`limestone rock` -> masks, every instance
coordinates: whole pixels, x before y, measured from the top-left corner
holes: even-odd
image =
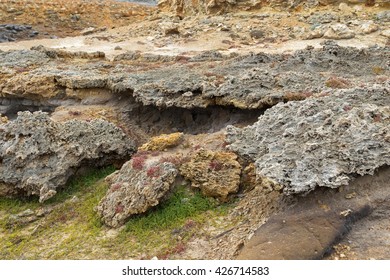
[[[237,192],[239,187],[241,171],[241,166],[237,161],[237,157],[234,153],[228,152],[215,152],[202,149],[194,155],[189,162],[182,165],[179,172],[187,179],[190,180],[193,187],[200,188],[203,194],[207,196],[217,197],[225,200],[229,194]]]
[[[381,35],[385,37],[390,38],[390,29],[385,29],[387,30],[383,30],[381,33]]]
[[[203,52],[187,61],[203,61],[196,67],[187,64],[175,63],[155,69],[128,73],[125,66],[119,64],[112,68],[105,62],[95,60],[85,65],[71,64],[65,70],[49,64],[56,63],[55,59],[47,65],[43,65],[33,70],[19,73],[10,68],[2,68],[10,73],[0,76],[0,112],[4,114],[10,111],[2,106],[19,98],[30,99],[35,102],[43,99],[60,97],[71,101],[82,100],[88,93],[101,91],[129,95],[145,107],[149,105],[160,108],[183,108],[187,109],[223,106],[244,109],[259,109],[268,107],[289,99],[288,94],[310,94],[319,93],[325,90],[325,81],[331,76],[339,76],[348,73],[348,79],[354,84],[366,83],[373,80],[372,67],[380,67],[387,70],[388,47],[379,48],[375,47],[366,50],[349,47],[341,47],[328,40],[321,49],[308,48],[288,54],[253,53],[232,57],[213,51]],[[29,53],[22,57],[19,52],[18,56],[25,60],[29,58]],[[143,55],[138,59],[145,62],[147,56]],[[166,59],[158,56],[152,59]],[[0,64],[9,62],[0,60]],[[14,56],[9,54],[9,58]]]
[[[162,31],[164,35],[170,35],[179,34],[179,25],[177,23],[171,22],[164,22],[160,23],[160,28]]]
[[[338,8],[341,12],[345,12],[347,13],[352,11],[352,9],[347,5],[349,4],[347,4],[343,2],[344,3],[340,3],[338,7]]]
[[[46,113],[38,112],[33,113],[27,112],[19,112],[17,119],[0,125],[0,176],[1,194],[6,195],[36,195],[40,197],[40,203],[55,195],[58,189],[64,186],[69,178],[74,174],[81,165],[92,164],[97,167],[107,164],[111,164],[127,158],[135,149],[134,145],[119,128],[106,121],[96,119],[89,122],[72,120],[64,123],[57,123],[51,120]]]
[[[319,186],[335,188],[347,184],[356,175],[372,174],[378,167],[390,164],[390,102],[389,87],[375,86],[371,89],[360,89],[338,90],[331,96],[277,105],[266,111],[254,125],[241,129],[230,126],[227,129],[227,140],[230,144],[229,148],[242,156],[255,161],[257,175],[267,177],[284,186],[284,190],[287,194],[308,192]]]
[[[337,40],[344,39],[350,39],[354,37],[355,37],[355,33],[344,24],[336,23],[338,24],[331,25],[328,30],[324,33],[324,38],[329,39],[333,39]]]
[[[113,174],[106,178],[110,185],[108,192],[97,207],[97,212],[105,224],[112,227],[118,227],[125,223],[126,220],[133,215],[144,213],[152,207],[158,205],[161,199],[170,191],[178,172],[173,163],[147,160],[141,155],[137,155],[132,159],[124,164],[120,171]]]
[[[39,51],[31,50],[23,50],[19,51],[16,51],[0,52],[0,67],[27,67],[33,65],[42,65],[48,63],[50,59],[45,53]]]
[[[308,35],[307,34],[306,39],[315,39],[323,37],[324,33],[325,33],[326,29],[325,27],[320,25],[320,26],[315,27],[314,29],[310,31]]]
[[[380,21],[389,22],[390,22],[390,10],[386,10],[384,11],[378,12],[376,16],[376,19]]]
[[[379,29],[379,26],[372,21],[368,21],[364,23],[359,27],[359,31],[364,34],[369,34],[375,32]]]
[[[223,13],[234,10],[246,10],[260,7],[264,1],[260,0],[245,0],[241,1],[233,0],[196,0],[192,1],[184,0],[158,0],[158,8],[163,11],[168,12],[172,12],[179,15],[194,14],[202,13],[206,14],[210,14]]]

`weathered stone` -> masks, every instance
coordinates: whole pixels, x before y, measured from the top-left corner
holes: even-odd
[[[228,152],[217,152],[201,149],[200,151],[193,155],[190,161],[182,165],[179,172],[187,179],[191,181],[191,185],[196,188],[200,188],[200,189],[204,195],[221,198],[222,200],[226,200],[229,194],[237,192],[239,187],[241,171],[241,166],[237,161],[237,157],[234,153]]]
[[[324,33],[324,38],[331,39],[339,40],[342,39],[350,39],[354,37],[355,37],[355,33],[344,24],[336,23],[338,24],[331,25],[328,30]]]
[[[338,8],[341,12],[345,12],[347,13],[352,11],[351,7],[347,6],[349,5],[345,3],[340,3],[338,7]]]
[[[108,67],[105,62],[97,61],[91,62],[87,66],[77,65],[70,65],[68,70],[59,69],[50,65],[44,65],[33,71],[17,73],[12,69],[8,69],[11,74],[0,76],[0,92],[4,98],[29,98],[35,100],[40,100],[42,96],[46,98],[66,95],[65,96],[74,100],[83,97],[83,92],[77,89],[93,89],[94,93],[99,89],[116,93],[123,93],[131,95],[142,105],[150,105],[161,108],[173,107],[190,109],[195,108],[203,108],[215,105],[220,106],[231,106],[242,109],[258,109],[271,106],[288,99],[290,94],[319,93],[326,89],[325,82],[329,76],[338,76],[347,73],[352,84],[370,81],[374,75],[371,70],[374,67],[380,67],[386,70],[386,59],[388,55],[388,48],[371,48],[367,50],[341,47],[327,41],[322,49],[309,48],[285,55],[260,53],[240,56],[230,58],[217,52],[204,52],[188,60],[191,61],[205,61],[198,67],[190,67],[185,64],[177,63],[153,70],[127,73],[122,64],[115,67]],[[21,62],[29,57],[30,53],[20,54]],[[137,59],[144,61],[147,59],[145,55]],[[151,57],[159,61],[164,57]],[[14,56],[9,53],[7,59]],[[8,61],[0,61],[5,65]],[[367,61],[363,65],[360,61]],[[101,72],[97,69],[106,69]],[[137,55],[133,53],[136,60]]]
[[[40,202],[47,200],[56,194],[58,188],[63,187],[69,179],[81,165],[92,164],[96,167],[121,161],[129,156],[135,149],[134,145],[119,128],[106,121],[96,119],[89,122],[73,120],[62,123],[57,123],[51,120],[46,113],[38,112],[33,113],[27,112],[19,112],[16,120],[0,125],[0,180],[2,194],[15,195],[19,194],[30,195],[36,195],[40,197]]]
[[[241,155],[255,161],[258,175],[267,177],[284,186],[284,192],[289,193],[298,193],[311,191],[318,186],[322,186],[334,188],[347,184],[356,175],[372,174],[379,167],[390,163],[390,109],[388,105],[390,101],[389,87],[375,87],[371,89],[338,90],[330,96],[277,105],[265,112],[254,125],[241,129],[230,126],[227,129],[227,140],[230,144],[229,148]]]
[[[390,10],[385,10],[387,11],[382,11],[377,13],[377,17],[376,15],[377,20],[386,22],[390,22]]]
[[[12,42],[17,40],[18,39],[24,39],[29,37],[33,37],[39,34],[39,32],[34,30],[31,30],[32,26],[28,25],[10,24],[0,24],[0,43],[5,42]]]
[[[390,38],[390,29],[385,29],[387,30],[383,30],[381,33],[381,35],[385,37]]]
[[[104,198],[102,199],[97,207],[97,212],[105,224],[112,227],[118,227],[125,223],[126,220],[133,215],[143,213],[160,203],[160,201],[171,189],[178,172],[174,165],[168,162],[161,162],[151,159],[147,160],[143,155],[136,155],[131,160],[124,164],[120,170],[106,178],[107,182],[111,185]]]
[[[258,29],[254,30],[251,30],[250,32],[250,36],[255,39],[260,39],[264,37],[265,35],[264,31],[260,30],[256,30]]]
[[[368,21],[364,23],[359,27],[359,32],[363,33],[364,34],[369,34],[375,32],[379,29],[379,26],[372,21]]]
[[[315,27],[314,29],[310,31],[308,35],[307,35],[305,39],[315,39],[323,37],[324,34],[326,30],[326,27],[320,25],[320,26]]]
[[[232,0],[196,0],[192,1],[182,0],[158,0],[158,6],[160,10],[168,12],[173,12],[179,15],[192,14],[196,14],[200,13],[211,14],[222,13],[234,10],[246,10],[261,7],[263,0],[246,0],[242,1]]]
[[[163,22],[161,23],[160,24],[160,28],[162,31],[164,35],[176,35],[180,33],[179,30],[179,25],[177,23],[171,22]]]

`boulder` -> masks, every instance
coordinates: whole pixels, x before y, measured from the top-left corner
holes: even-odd
[[[137,154],[131,160],[124,164],[120,170],[106,178],[110,186],[106,194],[97,207],[98,214],[102,219],[105,224],[111,227],[118,227],[124,224],[127,219],[133,215],[142,213],[159,204],[161,200],[165,197],[172,187],[178,172],[174,164],[167,162],[161,162],[152,158],[148,160],[144,154]]]
[[[80,166],[89,164],[95,167],[116,163],[128,158],[135,149],[134,143],[117,127],[111,123],[100,119],[89,121],[72,120],[62,123],[53,122],[45,112],[19,112],[16,120],[0,124],[0,193],[4,195],[38,195],[40,203],[54,196],[59,188],[63,187],[71,176],[75,173]]]
[[[204,195],[219,198],[223,200],[226,200],[229,194],[237,192],[239,187],[241,171],[241,165],[238,163],[236,154],[229,152],[215,152],[208,150],[200,149],[197,153],[192,156],[190,161],[182,165],[179,172],[187,179],[191,181],[192,187],[199,188]]]
[[[375,86],[370,89],[365,88],[337,90],[332,95],[319,98],[311,98],[301,101],[295,101],[277,105],[266,111],[254,125],[241,129],[231,126],[227,126],[227,136],[228,148],[245,157],[255,162],[257,175],[271,179],[284,187],[284,192],[288,194],[309,192],[319,186],[335,188],[345,185],[357,175],[373,174],[377,168],[390,164],[390,92],[388,87]]]

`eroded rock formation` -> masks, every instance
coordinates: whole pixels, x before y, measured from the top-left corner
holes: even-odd
[[[97,208],[98,213],[104,223],[112,227],[117,227],[125,223],[126,220],[133,215],[142,213],[159,204],[161,199],[171,190],[174,181],[178,172],[173,163],[166,162],[162,162],[149,159],[149,161],[145,155],[139,154],[123,165],[122,169],[106,178],[107,182],[111,185],[105,197],[100,202]]]
[[[187,163],[183,164],[180,169],[180,172],[183,176],[191,181],[191,186],[200,189],[204,195],[214,197],[221,198],[222,200],[226,200],[229,194],[237,192],[240,184],[241,166],[237,161],[237,157],[234,153],[228,152],[215,152],[208,150],[201,149],[191,157],[191,160]]]
[[[319,98],[311,98],[298,102],[289,102],[285,104],[279,104],[265,112],[254,125],[240,129],[231,126],[227,128],[227,140],[230,144],[230,149],[245,157],[255,161],[257,176],[265,176],[284,186],[284,192],[289,193],[297,193],[308,192],[319,186],[335,188],[347,184],[356,175],[373,174],[378,167],[390,164],[390,98],[389,87],[374,86],[370,89],[337,90],[330,96]]]
[[[100,119],[95,119],[89,122],[85,121],[71,120],[64,123],[53,122],[46,113],[38,112],[33,113],[27,112],[20,112],[16,120],[10,121],[0,125],[0,195],[14,195],[19,194],[39,196],[41,203],[55,195],[58,189],[64,186],[68,180],[77,170],[81,165],[90,165],[97,167],[122,161],[130,156],[136,150],[133,142],[117,127],[111,123]]]
[[[5,98],[27,98],[32,100],[53,99],[60,97],[75,100],[82,98],[92,89],[101,96],[105,91],[111,93],[123,93],[129,95],[142,105],[163,108],[204,108],[212,106],[235,107],[241,109],[260,109],[269,107],[283,101],[302,99],[312,95],[319,94],[339,86],[328,82],[329,78],[337,77],[344,81],[344,87],[352,87],[360,83],[377,82],[378,75],[386,75],[389,71],[386,60],[389,54],[389,47],[373,47],[368,49],[344,48],[330,41],[320,49],[309,48],[290,54],[269,54],[261,53],[231,57],[219,57],[217,62],[213,57],[203,60],[201,64],[178,63],[157,69],[138,72],[126,64],[96,59],[87,64],[69,64],[67,69],[60,69],[56,66],[57,58],[50,59],[46,52],[30,51],[0,53],[4,59],[0,63],[6,73],[0,77],[0,94]],[[39,68],[33,70],[25,69],[30,63],[32,54],[37,54],[42,60],[35,65]],[[8,67],[8,61],[13,61],[13,67]]]
[[[320,5],[332,5],[341,3],[356,4],[364,4],[368,6],[372,6],[376,4],[386,4],[386,0],[194,0],[158,0],[158,7],[161,11],[177,13],[177,15],[194,14],[202,13],[207,14],[219,14],[234,11],[257,9],[266,6],[277,8],[287,9],[285,8],[293,9],[303,5],[305,7],[312,7]]]

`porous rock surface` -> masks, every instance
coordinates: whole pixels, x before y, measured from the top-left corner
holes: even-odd
[[[111,185],[104,198],[102,199],[97,207],[97,211],[103,222],[107,225],[113,227],[119,227],[132,215],[144,213],[152,207],[158,205],[163,197],[170,191],[178,172],[173,163],[156,161],[152,159],[145,162],[142,156],[136,157],[124,164],[120,170],[106,178],[107,182]]]
[[[154,106],[159,108],[176,107],[189,109],[216,106],[231,106],[241,109],[256,109],[267,108],[285,100],[302,99],[314,94],[319,94],[331,88],[326,82],[330,77],[336,76],[347,80],[350,88],[357,84],[377,82],[379,70],[385,80],[389,71],[387,60],[389,56],[389,47],[374,47],[367,49],[345,48],[328,41],[321,49],[308,48],[289,54],[270,54],[260,53],[231,57],[223,57],[221,61],[203,61],[199,67],[179,63],[161,68],[144,71],[136,71],[123,63],[94,60],[85,65],[75,63],[69,64],[67,69],[58,68],[56,58],[49,59],[46,52],[33,51],[45,60],[49,60],[48,63],[41,62],[40,67],[29,71],[17,71],[16,67],[25,68],[33,52],[17,51],[0,53],[5,60],[0,62],[6,74],[0,76],[0,95],[4,98],[24,98],[36,100],[61,97],[71,99],[78,99],[84,89],[107,90],[113,93],[122,93],[130,95],[140,104]],[[13,63],[14,67],[7,67],[7,61],[21,61]]]
[[[359,4],[373,5],[376,3],[379,5],[386,4],[386,0],[320,0],[158,0],[158,8],[163,11],[168,12],[173,12],[180,15],[187,14],[197,14],[201,13],[210,14],[220,14],[233,11],[245,10],[249,10],[263,7],[264,6],[270,6],[276,8],[287,9],[285,8],[293,9],[299,6],[308,7],[312,7],[320,5],[332,5],[340,3]]]
[[[267,177],[284,186],[284,192],[289,193],[299,193],[311,191],[318,186],[322,186],[334,188],[347,184],[356,175],[373,174],[378,167],[390,164],[390,94],[389,87],[374,86],[369,89],[364,88],[344,90],[338,90],[331,96],[316,98],[310,98],[302,101],[279,104],[268,110],[251,126],[241,129],[230,126],[227,129],[227,140],[230,144],[230,149],[245,157],[255,161],[257,175]]]
[[[237,192],[239,187],[241,172],[241,165],[238,163],[236,154],[229,152],[220,152],[222,151],[214,152],[209,150],[201,149],[192,156],[190,161],[183,164],[180,168],[180,173],[187,179],[191,181],[191,186],[200,189],[204,195],[215,197],[225,200],[229,194]]]
[[[0,124],[0,194],[7,195],[14,195],[19,194],[39,196],[41,203],[56,194],[58,188],[63,187],[69,178],[76,172],[79,166],[91,164],[97,167],[107,164],[111,164],[128,158],[135,148],[133,142],[117,127],[111,123],[100,119],[95,119],[89,122],[85,121],[73,120],[62,123],[53,122],[47,114],[39,111],[34,113],[26,112],[19,112],[17,119]]]

